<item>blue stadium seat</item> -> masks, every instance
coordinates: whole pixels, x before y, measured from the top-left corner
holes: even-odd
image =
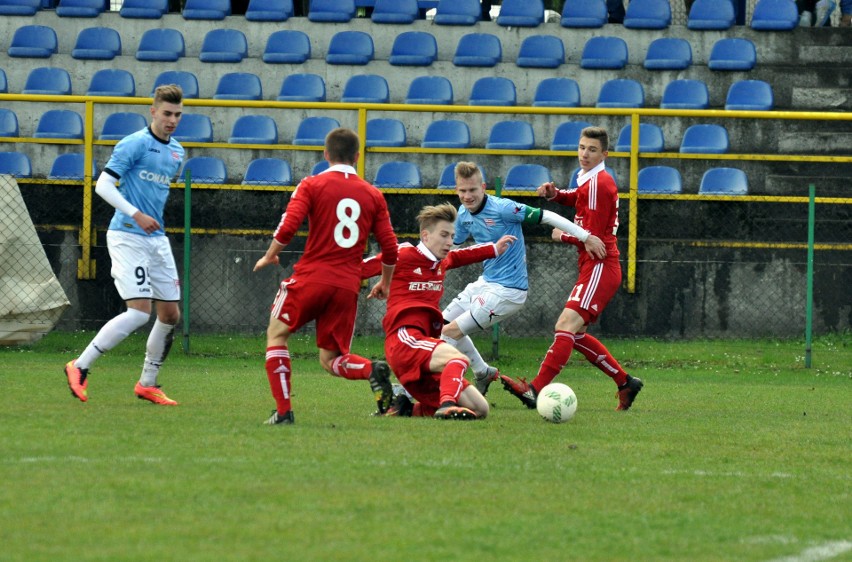
[[[502,4],[501,9],[496,21],[498,25],[506,27],[536,27],[542,24],[544,20],[544,5],[542,0],[502,0]]]
[[[151,91],[152,95],[159,85],[176,84],[182,87],[183,93],[183,97],[190,99],[199,98],[199,90],[198,81],[195,75],[188,71],[166,71],[159,74],[155,79]]]
[[[213,131],[211,119],[207,115],[199,114],[190,114],[184,113],[178,125],[173,134],[176,139],[182,143],[191,142],[213,142]]]
[[[486,146],[487,149],[530,150],[534,148],[535,144],[534,130],[531,124],[525,121],[513,120],[504,120],[496,123],[492,126]]]
[[[105,7],[105,2],[102,0],[60,0],[55,12],[57,16],[64,17],[98,17]]]
[[[146,61],[175,62],[180,58],[185,56],[185,41],[183,36],[180,31],[169,28],[161,29],[147,29],[142,36],[135,56],[137,60]]]
[[[687,128],[682,139],[680,149],[680,153],[719,154],[723,154],[728,152],[729,148],[729,136],[724,126],[713,124],[696,124]]]
[[[709,91],[707,86],[702,80],[686,79],[679,79],[671,82],[666,86],[662,97],[660,107],[664,109],[707,109],[709,106]]]
[[[241,115],[234,123],[231,134],[227,142],[231,144],[278,144],[278,129],[275,120],[271,117],[263,115]]]
[[[406,143],[406,130],[404,125],[401,120],[390,118],[376,118],[367,121],[366,130],[366,147],[403,147]]]
[[[458,163],[453,163],[446,165],[441,174],[437,187],[440,189],[455,189],[455,167]],[[483,180],[483,183],[487,183],[487,177],[484,169],[479,165],[477,165]]]
[[[568,121],[560,124],[554,133],[550,149],[556,151],[574,151],[578,150],[578,144],[582,130],[593,125],[584,121]]]
[[[570,189],[574,189],[578,187],[577,179],[581,172],[581,168],[577,167],[571,172],[568,188]],[[617,177],[615,171],[611,168],[609,166],[605,166],[605,170],[613,179],[617,184]]]
[[[640,123],[639,128],[639,153],[661,152],[663,151],[665,143],[662,129],[658,125],[647,123]],[[619,152],[629,152],[631,148],[631,139],[632,127],[628,124],[621,129],[616,144],[615,150]]]
[[[516,106],[516,89],[514,84],[510,79],[503,77],[483,77],[478,79],[473,85],[469,100],[469,105]]]
[[[499,38],[495,35],[487,33],[470,33],[461,37],[459,41],[454,55],[453,62],[454,66],[464,66],[493,67],[502,60],[502,47]]]
[[[39,67],[31,70],[28,76],[22,93],[27,94],[68,95],[72,94],[72,85],[69,73],[64,69],[56,67]]]
[[[534,191],[544,183],[553,181],[550,170],[544,166],[537,164],[518,164],[512,166],[507,172],[504,183],[504,189],[509,190],[525,190]]]
[[[356,10],[354,0],[311,0],[308,15],[308,19],[313,22],[336,22],[343,23],[348,22],[355,16]]]
[[[604,83],[601,88],[596,106],[599,108],[636,108],[644,106],[644,90],[639,82],[631,79],[611,79]]]
[[[374,74],[352,75],[347,81],[344,87],[341,98],[341,102],[350,103],[388,103],[390,98],[387,80],[382,76]]]
[[[164,14],[168,13],[169,8],[168,4],[169,0],[124,0],[118,14],[123,18],[142,19],[160,19]]]
[[[771,86],[766,82],[758,80],[741,80],[731,84],[727,94],[725,108],[727,110],[771,111],[774,104],[774,96]]]
[[[302,120],[299,125],[294,139],[292,143],[296,145],[319,146],[324,146],[325,138],[329,132],[340,127],[339,122],[334,118],[318,116],[311,116]]]
[[[415,164],[405,161],[390,161],[380,165],[372,182],[375,187],[382,188],[418,188],[422,187],[422,177],[419,167]]]
[[[322,160],[314,165],[311,171],[310,175],[315,175],[319,174],[328,169],[330,165],[328,161]]]
[[[560,38],[552,35],[540,35],[536,36],[530,36],[524,39],[521,44],[516,61],[517,66],[522,67],[547,68],[557,68],[565,62],[565,51],[563,42]]]
[[[366,65],[373,59],[374,53],[374,46],[372,38],[369,34],[361,31],[341,31],[334,34],[330,41],[326,58],[327,64]]]
[[[691,30],[726,30],[733,26],[735,22],[735,14],[733,2],[714,0],[695,0],[688,14],[687,27]]]
[[[191,180],[196,183],[223,184],[227,178],[227,174],[226,167],[222,159],[215,157],[209,157],[202,156],[189,158],[185,163],[178,177],[184,177],[186,172],[189,171]]]
[[[469,126],[464,121],[452,119],[430,121],[421,143],[421,147],[426,148],[469,148],[471,141]]]
[[[639,193],[656,194],[678,194],[682,193],[682,180],[680,172],[676,169],[668,166],[650,166],[639,170],[638,174],[637,189]]]
[[[536,89],[532,105],[538,107],[580,107],[580,92],[579,87],[576,81],[570,78],[558,77],[549,77],[540,81]]]
[[[253,73],[243,72],[224,73],[220,78],[213,99],[240,100],[263,100],[262,85],[259,77]]]
[[[16,29],[7,52],[10,57],[43,58],[48,58],[58,51],[58,42],[56,32],[50,26],[36,25],[25,25]]]
[[[246,20],[253,21],[281,22],[286,21],[294,15],[294,11],[293,0],[250,0],[245,13]]]
[[[748,192],[748,180],[746,175],[741,169],[723,167],[709,169],[703,174],[698,191],[699,195],[746,195]]]
[[[375,5],[371,17],[372,23],[401,24],[410,24],[419,17],[419,8],[417,0],[375,0]]]
[[[212,20],[217,21],[222,20],[227,16],[231,15],[231,4],[230,0],[185,0],[182,15],[185,20]]]
[[[798,26],[799,20],[799,15],[796,3],[789,0],[758,0],[754,8],[751,23],[751,28],[755,30],[768,31],[789,31],[794,29]]]
[[[479,0],[440,0],[437,5],[433,23],[440,25],[474,25],[480,20],[481,14],[481,8]]]
[[[19,137],[19,125],[17,117],[14,111],[0,107],[0,137]]]
[[[135,79],[131,73],[122,69],[102,69],[95,72],[92,76],[88,90],[86,95],[101,96],[134,97],[136,93]]]
[[[84,163],[84,155],[81,153],[67,153],[57,156],[54,160],[47,178],[53,180],[72,180],[83,181],[85,170]],[[97,171],[94,160],[91,163],[91,178],[97,178]]]
[[[32,167],[30,159],[26,154],[12,151],[13,152],[0,152],[0,174],[6,174],[11,175],[17,178],[32,178]]]
[[[120,36],[116,30],[106,27],[92,27],[81,30],[77,37],[75,46],[71,54],[74,59],[110,60],[122,54],[122,48]]]
[[[199,58],[202,62],[211,63],[238,63],[248,56],[248,45],[247,40],[243,32],[236,29],[213,29],[206,33],[203,41]]]
[[[707,65],[711,70],[730,71],[748,71],[754,68],[756,64],[756,49],[754,43],[747,39],[741,38],[724,38],[715,42],[711,51]]]
[[[604,26],[608,21],[608,15],[606,5],[604,0],[565,0],[560,22],[562,27],[571,28],[599,28]]]
[[[241,184],[245,185],[269,185],[288,186],[293,184],[292,173],[290,165],[285,159],[271,158],[260,158],[250,161]]]
[[[319,75],[308,73],[300,73],[287,75],[282,82],[277,101],[326,101],[326,89],[324,80]]]
[[[147,127],[147,122],[144,116],[138,113],[124,112],[116,112],[107,116],[103,125],[99,140],[120,140],[126,136],[136,132]]]
[[[437,59],[438,49],[436,40],[434,36],[428,32],[416,31],[407,31],[398,35],[394,41],[389,58],[389,64],[399,66],[429,66]]]
[[[27,16],[34,16],[35,14],[42,6],[41,0],[4,0],[0,2],[0,15]]]
[[[689,67],[692,63],[692,50],[690,44],[687,40],[680,38],[666,37],[662,37],[653,40],[649,46],[646,55],[644,63],[645,68],[651,70],[683,70]]]
[[[413,79],[410,85],[405,102],[407,104],[453,105],[454,101],[454,96],[452,84],[446,77],[440,76],[420,76]]]
[[[0,93],[8,93],[8,83],[6,74],[4,70],[0,68]]]
[[[586,40],[581,57],[581,67],[585,69],[621,69],[626,66],[628,59],[628,50],[626,42],[619,37],[601,36],[596,36]]]
[[[671,23],[672,15],[669,0],[631,0],[628,4],[623,22],[624,28],[637,29],[654,29],[656,30],[668,28]]]
[[[311,46],[309,38],[304,32],[297,30],[280,30],[272,33],[268,37],[264,53],[262,58],[265,63],[276,64],[299,64],[303,63],[311,57]]]

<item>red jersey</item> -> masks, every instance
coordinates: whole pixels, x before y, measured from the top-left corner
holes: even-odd
[[[399,257],[392,280],[383,324],[384,334],[393,334],[403,326],[418,327],[424,334],[434,337],[439,337],[443,324],[443,315],[439,307],[444,288],[443,282],[447,270],[497,257],[496,245],[492,243],[480,244],[450,251],[445,259],[438,260],[422,242],[416,247],[408,243],[404,243],[399,246]],[[362,274],[365,279],[381,274],[382,254],[364,260]]]
[[[303,179],[296,188],[274,234],[275,241],[287,246],[307,216],[308,220],[308,237],[304,253],[294,267],[294,276],[304,281],[322,283],[356,292],[360,290],[361,262],[367,239],[372,231],[381,248],[384,262],[392,266],[397,260],[397,240],[392,227],[386,202],[380,191],[357,175],[355,169],[347,165],[335,165],[320,174]]]
[[[571,190],[557,190],[555,197],[551,200],[563,205],[574,207],[576,211],[574,219],[574,223],[601,239],[605,244],[608,258],[619,256],[616,234],[619,225],[618,214],[619,198],[616,184],[612,177],[605,171],[605,166],[603,162],[585,174],[581,172],[578,178],[578,188]],[[582,243],[577,243],[581,258],[585,256],[589,259]]]

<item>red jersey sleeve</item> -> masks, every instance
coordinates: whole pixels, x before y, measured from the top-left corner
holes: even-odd
[[[285,246],[290,242],[304,221],[308,213],[310,206],[310,190],[307,186],[306,180],[303,180],[294,191],[292,196],[273,235],[276,241]]]
[[[445,269],[451,269],[497,257],[496,245],[491,242],[486,244],[479,244],[463,248],[455,249],[450,251],[444,261]]]
[[[382,254],[378,254],[365,259],[362,262],[361,279],[367,279],[380,275],[382,271]]]
[[[572,189],[570,190],[557,190],[555,197],[551,200],[561,205],[566,206],[575,207],[577,199],[577,189]]]
[[[372,231],[381,249],[382,263],[389,265],[395,265],[398,258],[398,241],[393,230],[386,201],[380,192],[377,200],[378,210]]]
[[[597,176],[594,187],[589,189],[587,208],[583,218],[583,227],[590,232],[607,242],[614,237],[618,222],[618,195],[615,183],[611,176],[605,172],[601,172]]]

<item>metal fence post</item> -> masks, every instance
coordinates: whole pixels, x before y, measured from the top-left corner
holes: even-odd
[[[184,234],[183,255],[184,261],[182,286],[183,302],[183,343],[184,353],[188,355],[190,352],[190,332],[189,328],[190,324],[191,268],[191,261],[190,257],[191,251],[191,171],[187,169],[185,172],[184,195]]]
[[[806,307],[805,346],[805,367],[810,369],[811,365],[812,338],[813,304],[814,251],[815,225],[815,186],[812,182],[809,186],[808,227],[807,271]]]

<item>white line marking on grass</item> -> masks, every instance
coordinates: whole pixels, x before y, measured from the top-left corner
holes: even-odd
[[[696,469],[698,470],[680,470],[671,469],[662,471],[662,474],[667,475],[679,475],[683,474],[696,476],[711,477],[730,477],[739,478],[755,476],[763,477],[767,476],[771,478],[795,478],[794,474],[780,472],[776,472],[766,475],[762,474],[758,475],[754,475],[739,471],[720,472]]]
[[[101,462],[118,463],[161,463],[165,459],[158,457],[114,457],[92,458],[77,456],[55,457],[57,456],[38,456],[36,457],[22,457],[16,461],[11,459],[12,462],[16,462],[32,464],[45,463],[65,463],[69,462],[80,463]]]
[[[836,541],[826,543],[806,549],[800,553],[792,556],[774,559],[770,562],[817,562],[830,559],[852,550],[852,541]]]

